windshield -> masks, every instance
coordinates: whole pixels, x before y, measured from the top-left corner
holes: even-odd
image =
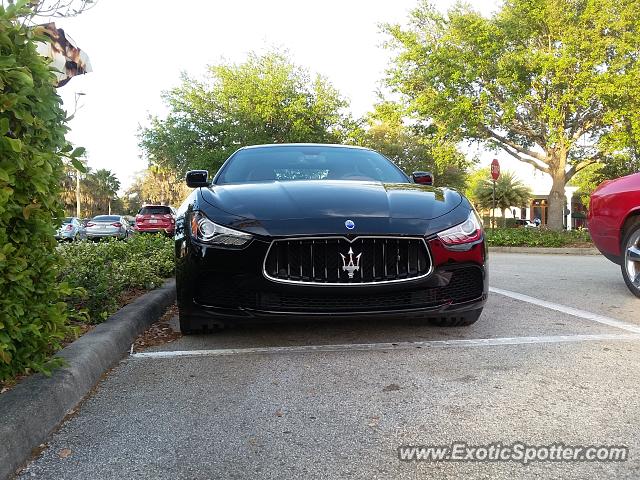
[[[233,155],[226,164],[217,179],[216,184],[304,180],[360,180],[390,183],[409,183],[407,176],[387,158],[371,150],[342,147],[320,146],[302,146],[265,147],[240,150]]]

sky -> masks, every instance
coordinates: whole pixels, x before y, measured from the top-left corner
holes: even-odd
[[[261,52],[275,48],[288,51],[293,61],[314,73],[325,75],[350,102],[352,115],[360,116],[372,108],[391,55],[381,46],[387,37],[380,31],[380,23],[405,23],[410,10],[417,5],[418,0],[324,0],[320,2],[305,2],[298,0],[192,0],[188,2],[171,2],[164,0],[99,0],[95,7],[77,17],[54,20],[89,56],[94,71],[73,79],[59,91],[68,112],[78,111],[70,124],[69,139],[76,145],[86,147],[88,164],[92,169],[105,168],[112,170],[121,182],[123,190],[132,183],[134,175],[148,167],[138,146],[137,130],[146,123],[149,115],[167,113],[161,98],[161,93],[177,85],[182,71],[198,76],[210,65],[223,61],[242,62],[250,51]],[[482,165],[497,156],[505,166],[526,177],[534,173],[507,156],[479,150],[468,153],[480,155]],[[498,0],[471,0],[470,4],[486,16],[498,8]],[[436,6],[445,11],[455,0],[435,0]]]

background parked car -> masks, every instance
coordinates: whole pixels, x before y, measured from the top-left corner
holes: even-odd
[[[635,174],[604,182],[592,193],[588,219],[589,231],[593,241],[602,254],[612,261],[620,265],[625,282],[632,293],[640,298],[640,173]]]
[[[86,231],[86,235],[88,239],[96,239],[108,237],[113,237],[121,239],[126,239],[129,235],[129,225],[126,219],[120,215],[99,215],[92,218],[87,224]]]
[[[66,240],[71,241],[78,240],[86,238],[85,228],[81,222],[77,217],[66,217],[54,236],[58,240]]]
[[[162,205],[147,205],[142,207],[136,216],[135,221],[135,231],[141,233],[157,233],[162,232],[167,234],[173,236],[175,231],[175,212],[171,207]]]
[[[539,228],[538,224],[530,220],[526,219],[516,219],[515,223],[516,227],[533,228]]]
[[[135,217],[134,217],[130,215],[126,215],[122,216],[124,217],[128,224],[128,228],[129,236],[133,235],[135,232]]]

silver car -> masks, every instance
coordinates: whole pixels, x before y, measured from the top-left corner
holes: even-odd
[[[86,225],[86,235],[88,239],[98,239],[108,237],[112,237],[122,239],[126,239],[129,235],[129,225],[126,219],[120,215],[99,215],[92,218]]]
[[[78,240],[86,238],[85,228],[79,219],[75,217],[66,217],[63,222],[59,229],[56,231],[55,238],[60,241],[65,240],[71,241]]]

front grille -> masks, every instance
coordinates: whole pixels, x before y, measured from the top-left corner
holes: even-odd
[[[405,310],[434,307],[450,303],[461,303],[478,299],[483,295],[483,273],[479,267],[468,266],[451,270],[443,274],[450,276],[449,283],[444,286],[408,291],[356,293],[352,290],[328,293],[326,289],[318,289],[312,294],[264,292],[249,291],[222,282],[211,285],[201,284],[196,293],[196,301],[201,304],[225,308],[244,308],[274,311],[305,313],[323,313],[334,312],[339,313],[393,310]]]
[[[335,284],[353,284],[380,283],[414,279],[425,276],[431,271],[431,259],[425,243],[422,239],[410,238],[360,237],[350,241],[342,237],[312,238],[277,240],[272,243],[264,263],[264,272],[266,277],[272,280],[296,283]]]

